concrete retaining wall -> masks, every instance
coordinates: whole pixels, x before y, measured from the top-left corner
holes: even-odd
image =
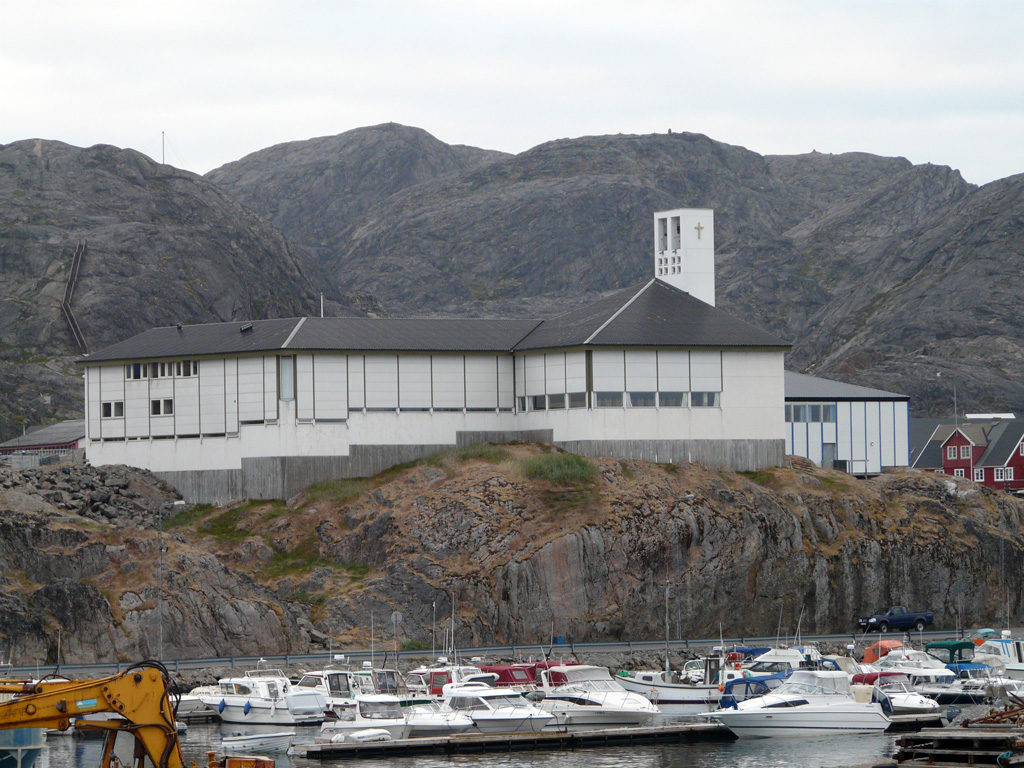
[[[241,470],[203,470],[154,473],[177,489],[187,501],[194,503],[222,503],[243,499],[288,499],[314,483],[333,479],[371,476],[396,465],[417,460],[443,450],[484,442],[552,442],[551,430],[529,431],[457,432],[457,445],[354,445],[349,456],[310,456],[258,458],[243,458]],[[654,441],[633,440],[629,441],[574,441],[557,443],[564,450],[584,456],[638,459],[658,463],[679,463],[698,461],[739,470],[749,470],[782,465],[785,453],[785,440],[700,440]]]

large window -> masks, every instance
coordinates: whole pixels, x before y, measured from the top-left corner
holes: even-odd
[[[994,469],[994,480],[997,482],[1002,482],[1014,480],[1014,474],[1013,467],[998,467]]]
[[[950,460],[955,460],[957,457],[957,446],[947,446],[946,457]]]
[[[623,392],[594,392],[595,407],[602,408],[623,407]]]
[[[548,396],[548,405],[549,409],[565,409],[565,394],[553,394]]]
[[[108,401],[101,404],[101,410],[102,418],[124,418],[124,401]]]
[[[800,423],[835,423],[837,419],[837,407],[835,403],[793,403],[785,405],[785,418],[787,422]]]
[[[153,399],[151,402],[151,415],[155,416],[166,415],[173,415],[173,399]]]
[[[720,407],[719,392],[691,392],[691,403],[692,407]]]
[[[286,401],[290,401],[295,399],[295,356],[280,356],[279,361],[279,373],[280,399]]]
[[[534,411],[546,410],[547,407],[546,402],[546,397],[543,395],[536,395],[531,397],[530,408]]]
[[[688,403],[687,392],[659,392],[658,397],[659,407],[686,407]]]
[[[653,408],[656,404],[656,393],[652,391],[646,392],[628,392],[629,406],[634,408],[647,407]]]
[[[961,445],[960,448],[960,459],[969,459],[971,456],[971,445]]]
[[[569,394],[569,408],[585,408],[587,405],[587,392],[575,392]]]

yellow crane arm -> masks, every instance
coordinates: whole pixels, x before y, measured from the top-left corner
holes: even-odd
[[[76,716],[100,712],[113,712],[125,720],[93,721],[75,721],[78,729],[103,730],[108,732],[108,746],[104,751],[104,759],[109,764],[112,752],[112,740],[120,732],[129,731],[136,739],[136,749],[143,751],[157,768],[183,768],[183,760],[168,691],[168,677],[163,667],[151,662],[131,667],[120,674],[101,679],[72,681],[45,681],[37,683],[7,683],[0,685],[0,693],[15,693],[19,697],[0,703],[0,729],[27,727],[39,727],[66,730]]]

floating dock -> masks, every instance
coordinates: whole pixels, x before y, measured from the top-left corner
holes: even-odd
[[[725,740],[734,740],[734,736],[728,729],[717,723],[700,723],[680,724],[567,732],[561,731],[515,734],[469,735],[405,739],[386,742],[348,742],[297,746],[297,752],[309,759],[333,759],[383,757],[420,754],[462,754],[507,752],[554,749],[563,750],[618,745]]]
[[[929,766],[933,768],[973,765],[980,766],[1024,766],[1024,730],[1013,726],[987,725],[974,727],[952,727],[937,729],[925,729],[912,735],[902,737],[899,741],[895,762],[901,766]]]

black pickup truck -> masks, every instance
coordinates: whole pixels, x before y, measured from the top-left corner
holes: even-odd
[[[933,623],[933,612],[910,612],[903,606],[891,606],[868,616],[861,617],[858,622],[859,632],[876,631],[884,633],[892,631],[908,631],[912,629],[916,631],[922,631]]]

